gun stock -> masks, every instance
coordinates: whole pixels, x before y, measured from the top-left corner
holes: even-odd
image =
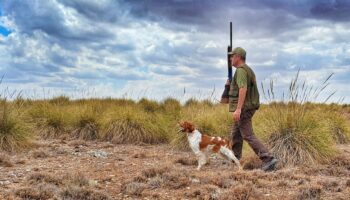
[[[228,53],[232,51],[232,22],[230,22],[230,44],[227,49],[227,59],[228,79],[231,84],[232,78],[232,68],[230,60],[230,55]],[[225,84],[225,88],[223,93],[221,97],[221,103],[228,103],[229,101],[229,95],[230,85]]]

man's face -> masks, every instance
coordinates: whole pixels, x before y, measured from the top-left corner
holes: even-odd
[[[236,54],[234,54],[230,56],[231,65],[236,67],[238,59],[239,59],[239,56]]]

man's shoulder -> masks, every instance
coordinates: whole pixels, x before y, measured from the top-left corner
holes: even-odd
[[[237,74],[243,74],[243,75],[247,74],[246,69],[245,71],[244,66],[241,66],[236,69]]]

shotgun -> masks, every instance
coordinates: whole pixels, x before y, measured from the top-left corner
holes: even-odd
[[[227,48],[227,59],[228,75],[228,79],[231,84],[232,78],[232,68],[230,60],[230,55],[228,53],[232,51],[232,22],[230,22],[230,44]],[[225,88],[223,93],[221,97],[221,101],[219,102],[227,104],[229,101],[229,94],[230,86],[229,84],[225,84]]]

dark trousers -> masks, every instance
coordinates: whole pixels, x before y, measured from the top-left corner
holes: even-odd
[[[238,159],[240,159],[242,155],[243,140],[245,140],[250,146],[254,151],[257,156],[264,162],[267,162],[273,159],[273,156],[263,144],[256,137],[253,132],[252,123],[252,118],[255,112],[255,110],[245,110],[247,111],[242,111],[241,116],[239,121],[234,123],[232,127],[232,149],[235,155]]]

